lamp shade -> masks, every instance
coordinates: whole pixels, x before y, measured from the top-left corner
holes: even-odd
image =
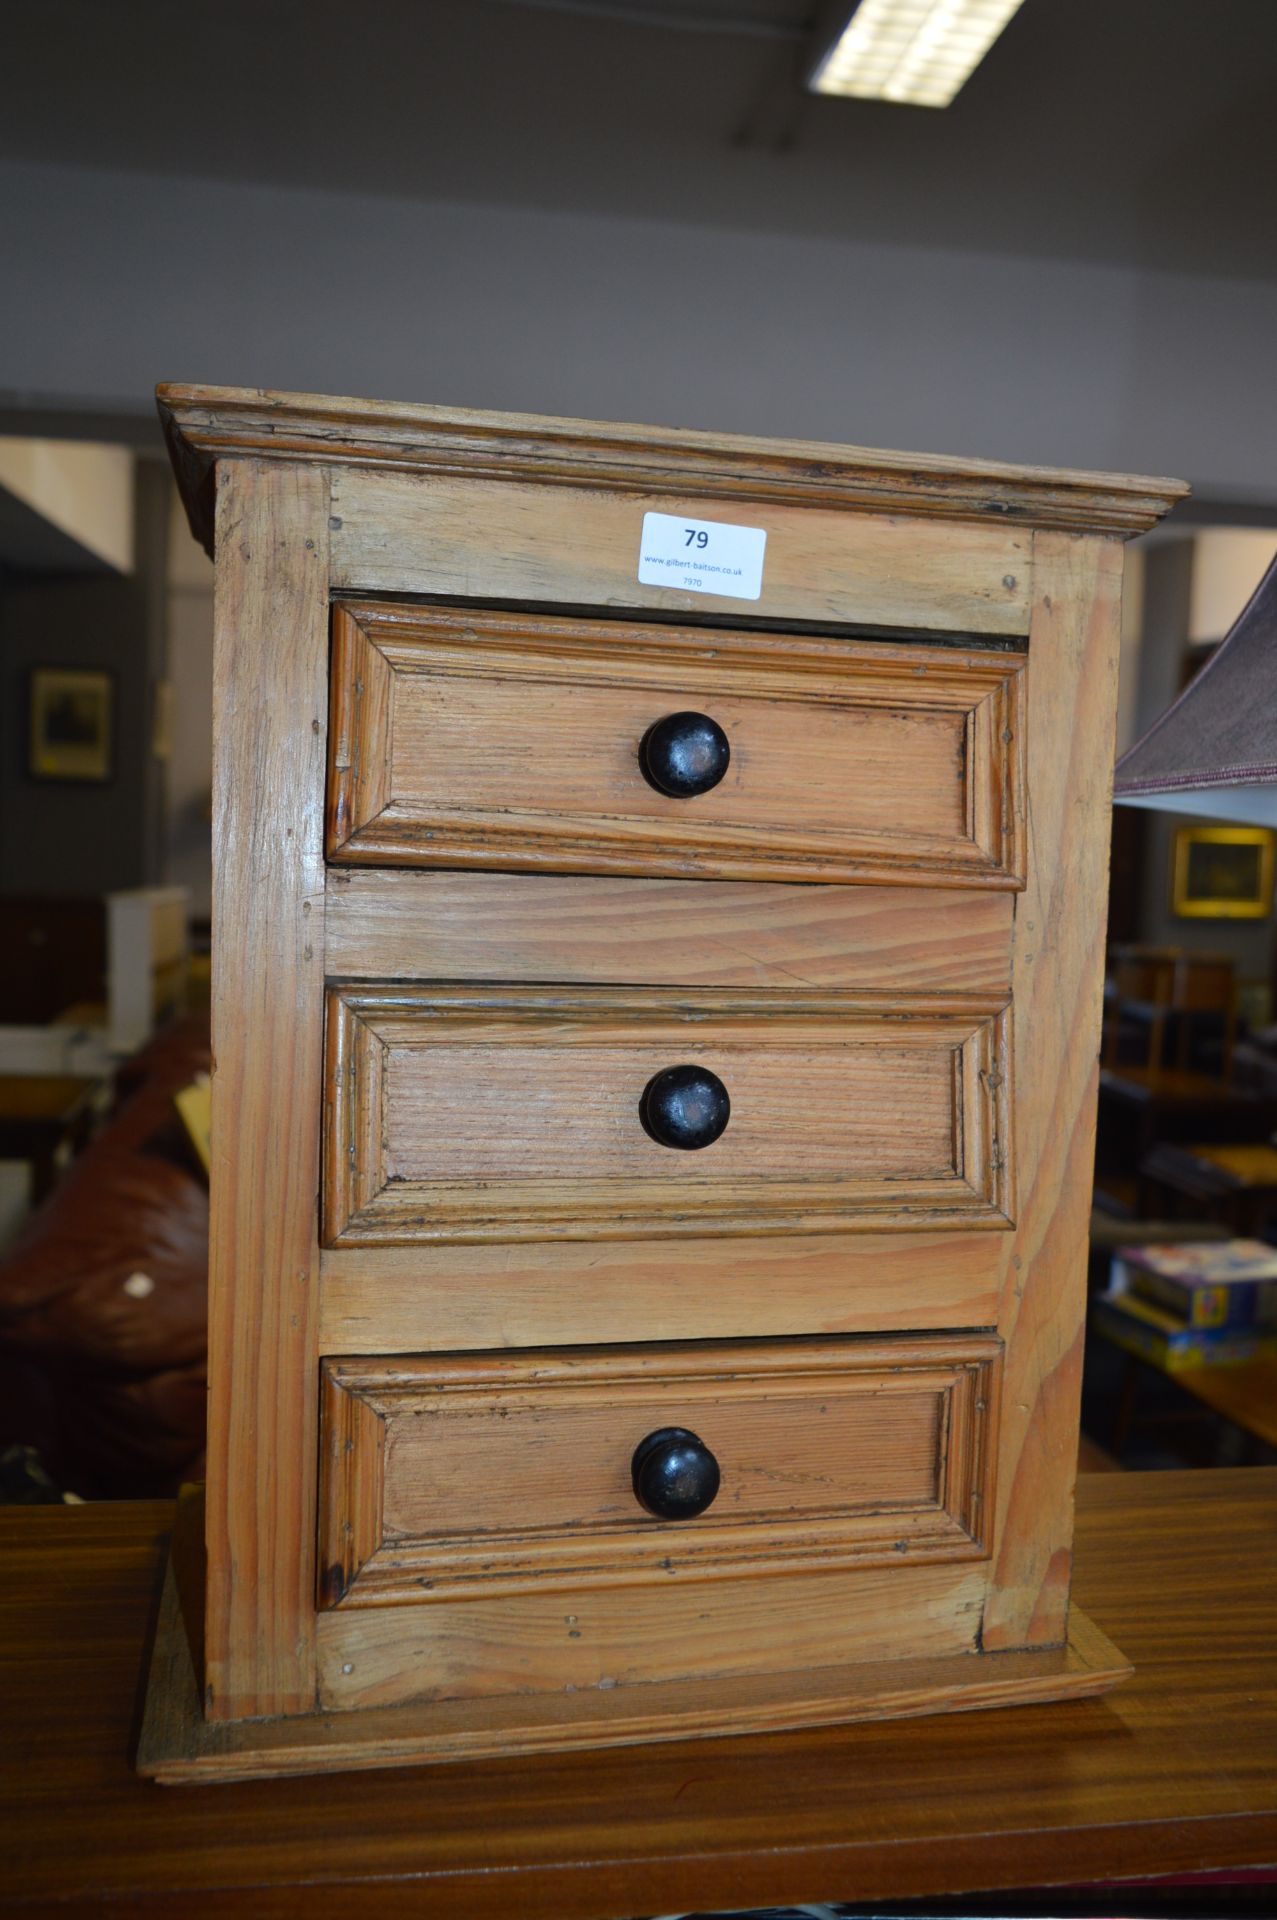
[[[1121,757],[1115,770],[1114,801],[1277,827],[1277,563],[1275,559],[1210,661],[1145,735]]]

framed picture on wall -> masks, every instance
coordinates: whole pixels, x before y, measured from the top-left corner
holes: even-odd
[[[1184,826],[1175,830],[1172,877],[1172,911],[1182,918],[1263,919],[1272,911],[1274,877],[1274,833],[1269,829],[1238,826],[1214,827]]]
[[[33,669],[30,675],[28,771],[33,778],[58,781],[106,782],[112,775],[114,680],[109,670],[50,667]]]

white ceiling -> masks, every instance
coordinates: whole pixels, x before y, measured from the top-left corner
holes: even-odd
[[[74,165],[313,186],[401,197],[493,202],[900,243],[1112,261],[1247,278],[1277,278],[1273,190],[1277,180],[1277,0],[1028,0],[952,108],[939,112],[810,97],[800,86],[816,0],[563,0],[128,0],[10,0],[0,23],[0,155]]]

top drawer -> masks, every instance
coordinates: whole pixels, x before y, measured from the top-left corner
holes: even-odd
[[[328,807],[328,857],[338,862],[839,882],[871,880],[1006,888],[1024,884],[1021,797],[1023,656],[1002,652],[380,604],[353,604],[335,609]],[[706,716],[720,732],[720,764],[707,767],[705,790],[676,797],[655,785],[654,727],[688,711]]]

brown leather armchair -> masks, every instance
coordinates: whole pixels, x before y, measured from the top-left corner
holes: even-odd
[[[204,1444],[208,1207],[206,1182],[174,1108],[172,1094],[210,1064],[207,1018],[192,1017],[167,1029],[120,1070],[115,1113],[30,1221],[0,1268],[0,1445],[33,1444],[55,1484],[88,1498],[163,1495],[200,1471]]]

